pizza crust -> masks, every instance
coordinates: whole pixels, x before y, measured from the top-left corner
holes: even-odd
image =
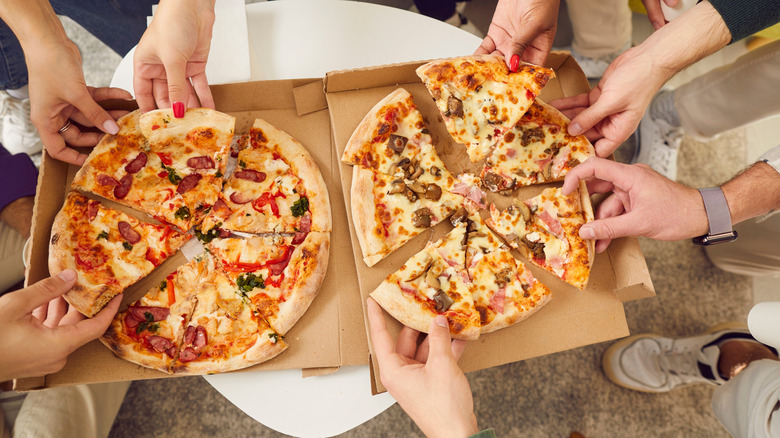
[[[139,352],[133,347],[139,345],[122,332],[122,325],[123,323],[121,318],[115,318],[109,326],[106,332],[99,338],[100,342],[111,350],[117,357],[142,366],[168,373],[169,364],[173,360],[164,353],[157,353],[159,356],[154,356],[151,351]]]
[[[342,162],[353,165],[359,164],[349,158],[360,153],[366,145],[371,145],[377,128],[381,124],[381,120],[378,116],[381,110],[387,106],[393,106],[412,98],[408,91],[402,88],[398,88],[381,100],[367,113],[353,133],[348,141],[341,159]]]
[[[281,339],[275,343],[272,343],[267,335],[272,330],[265,330],[257,333],[257,338],[254,345],[239,355],[232,356],[224,360],[197,360],[190,362],[184,363],[176,361],[170,366],[170,373],[180,375],[201,375],[227,372],[249,367],[271,359],[286,350],[287,346]]]
[[[374,192],[373,172],[354,165],[351,192],[351,204],[353,223],[363,255],[364,261],[369,267],[373,266],[386,256],[387,250],[384,240],[377,238],[376,233],[381,225],[376,218],[376,204]]]

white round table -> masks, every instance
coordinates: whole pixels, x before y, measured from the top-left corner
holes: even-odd
[[[471,54],[482,42],[478,37],[442,22],[404,10],[367,3],[347,1],[313,0],[308,1],[286,0],[246,5],[250,58],[251,80],[268,80],[323,77],[329,71]],[[303,378],[300,370],[233,373],[203,377],[217,390],[240,409],[262,424],[285,434],[301,437],[335,436],[352,429],[389,408],[395,401],[388,393],[372,396],[368,365],[344,367],[331,375]],[[110,85],[132,91],[132,51],[123,58]]]

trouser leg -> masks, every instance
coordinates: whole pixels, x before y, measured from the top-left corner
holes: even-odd
[[[573,36],[572,49],[583,56],[591,58],[599,58],[617,52],[631,40],[632,24],[632,13],[626,0],[567,0],[566,4],[572,26]]]
[[[737,224],[734,228],[738,234],[737,240],[733,242],[719,245],[705,246],[707,255],[717,267],[726,271],[742,275],[753,275],[780,276],[780,212],[769,216],[756,218]]]
[[[747,367],[736,376],[717,388],[713,394],[712,404],[714,413],[723,426],[736,438],[767,438],[780,436],[780,361],[764,359],[750,363]]]
[[[26,239],[18,232],[3,222],[0,222],[0,295],[12,286],[24,279],[23,249]]]
[[[710,137],[734,128],[780,113],[780,45],[779,40],[745,54],[732,63],[713,70],[677,88],[674,93],[675,105],[686,134],[702,137]]]

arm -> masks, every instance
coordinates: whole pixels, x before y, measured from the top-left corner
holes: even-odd
[[[455,340],[451,342],[446,318],[439,316],[431,324],[428,337],[418,346],[419,332],[404,326],[395,344],[385,325],[382,309],[372,298],[367,300],[369,325],[373,347],[379,366],[381,382],[427,437],[468,437],[478,432],[477,423],[473,411],[473,401],[469,384],[456,362],[465,348],[465,341]]]
[[[30,158],[25,154],[11,155],[0,147],[0,220],[6,223],[26,238],[30,236],[35,191],[37,186],[38,172]]]
[[[116,133],[119,129],[112,117],[97,104],[96,100],[113,99],[128,99],[132,96],[124,90],[106,88],[97,90],[86,87],[78,48],[67,37],[61,23],[48,2],[43,0],[9,0],[0,2],[0,17],[7,23],[19,40],[24,52],[29,74],[29,84],[31,108],[31,120],[36,127],[47,150],[53,157],[74,164],[82,164],[86,156],[67,147],[66,143],[76,146],[93,146],[102,135],[92,132],[83,132],[78,126],[73,126],[63,133],[58,132],[71,118],[82,126],[93,126],[107,133]]]
[[[586,180],[591,193],[611,193],[597,208],[595,221],[585,225],[579,231],[583,238],[597,240],[596,249],[600,252],[606,249],[612,239],[627,236],[643,236],[659,240],[678,240],[702,235],[708,232],[709,226],[703,202],[698,190],[667,179],[643,164],[628,165],[598,158],[591,158],[571,171],[566,177],[563,188],[565,194],[573,192],[580,180]],[[725,196],[734,224],[766,213],[780,207],[780,173],[767,163],[759,162],[721,186]]]
[[[707,1],[700,3],[677,19],[655,32],[644,42],[619,56],[608,68],[598,85],[589,93],[550,102],[572,119],[568,129],[571,136],[586,133],[590,140],[600,139],[594,143],[598,157],[607,157],[634,132],[654,95],[677,72],[723,47],[731,40],[731,35],[722,18]]]
[[[149,27],[142,37],[134,54],[134,88],[140,109],[145,112],[158,107],[162,108],[173,107],[175,117],[184,117],[185,107],[196,107],[200,106],[214,108],[213,98],[207,80],[205,70],[210,48],[212,30],[215,18],[214,13],[215,0],[162,0]]]
[[[74,309],[67,311],[67,303],[60,297],[74,286],[77,274],[72,270],[65,270],[55,277],[48,278],[24,289],[6,294],[0,297],[0,331],[4,334],[0,339],[0,349],[4,352],[0,357],[0,382],[18,378],[37,376],[53,373],[64,367],[68,355],[82,345],[100,336],[106,330],[118,308],[121,301],[121,295],[117,296],[93,318],[87,319]]]
[[[557,28],[557,21],[559,6],[559,0],[499,0],[488,31],[487,35],[474,54],[488,54],[492,53],[503,55],[507,64],[512,71],[516,71],[519,61],[524,61],[538,65],[543,65],[552,47]]]

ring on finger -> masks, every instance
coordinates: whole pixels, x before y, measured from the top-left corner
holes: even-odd
[[[58,130],[58,133],[62,134],[66,132],[72,125],[69,119],[67,122],[67,123]]]

